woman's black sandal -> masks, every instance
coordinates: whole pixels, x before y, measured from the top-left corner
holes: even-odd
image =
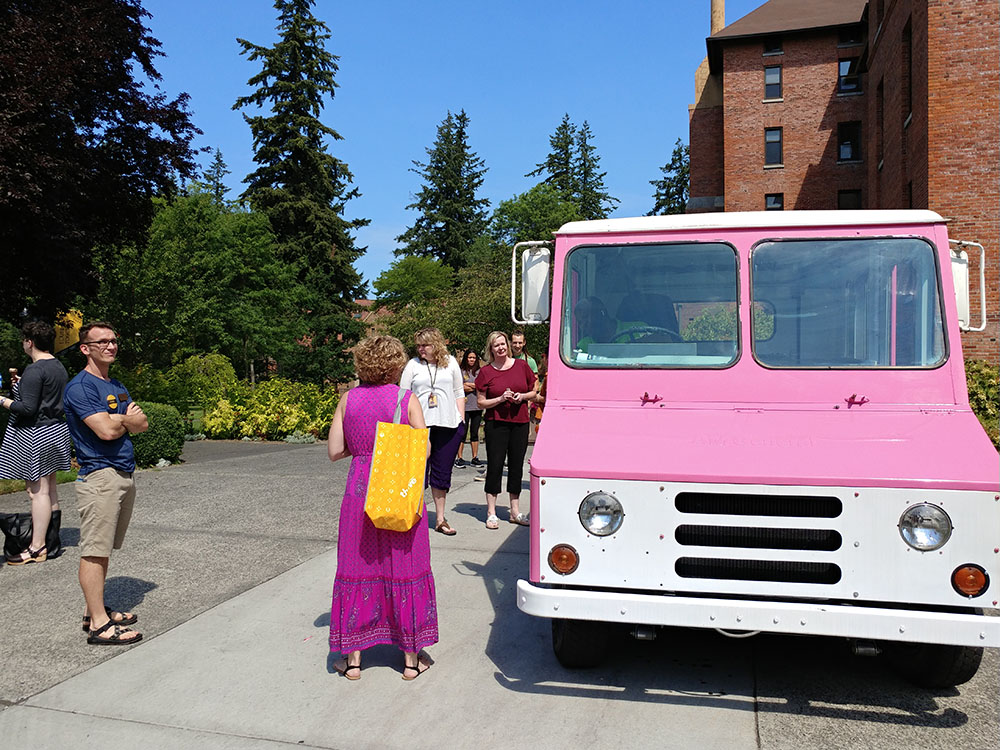
[[[47,560],[47,546],[44,545],[37,550],[32,550],[29,546],[26,550],[29,556],[25,558],[19,556],[11,558],[7,557],[7,565],[16,566],[32,563],[42,562]]]
[[[94,645],[127,645],[139,642],[142,638],[142,634],[109,620],[109,622],[96,630],[90,630],[87,642]],[[136,632],[135,637],[129,638],[122,638],[123,634]],[[106,637],[100,636],[110,629],[114,629],[112,633]]]
[[[106,606],[104,610],[111,621],[118,625],[129,626],[138,622],[138,616],[133,613],[128,614],[115,611]],[[85,632],[90,632],[90,627],[91,619],[89,615],[84,615],[82,619],[82,625],[81,629]],[[114,615],[119,615],[121,619],[115,619]]]

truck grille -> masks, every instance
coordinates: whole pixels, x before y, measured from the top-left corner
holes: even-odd
[[[759,521],[753,523],[749,517],[747,526],[700,524],[681,524],[675,531],[675,539],[680,545],[690,546],[754,550],[767,549],[806,552],[835,552],[841,548],[842,536],[836,529],[794,528],[772,528],[763,518],[833,519],[839,517],[844,507],[837,497],[789,496],[684,492],[675,497],[675,508],[682,514],[759,517]],[[822,584],[835,584],[841,580],[841,569],[836,563],[798,560],[767,560],[689,556],[677,559],[674,571],[682,578]]]
[[[743,494],[727,494],[696,492],[683,492],[676,495],[675,506],[680,513],[689,513],[723,515],[771,516],[813,518],[836,518],[842,513],[842,502],[835,497],[797,496],[782,496]]]
[[[842,575],[839,566],[831,563],[816,563],[804,562],[699,558],[684,557],[677,560],[675,570],[678,575],[684,578],[718,579],[799,583],[832,584],[838,583]]]
[[[840,533],[833,530],[819,529],[753,528],[698,525],[681,525],[676,530],[675,537],[679,544],[694,546],[729,547],[767,549],[809,550],[832,551],[840,548],[842,540]]]

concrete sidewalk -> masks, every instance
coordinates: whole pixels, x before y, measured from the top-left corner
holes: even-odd
[[[548,623],[519,613],[514,600],[515,583],[527,570],[528,529],[502,522],[500,531],[486,530],[483,485],[473,481],[475,469],[456,470],[448,517],[459,535],[449,538],[432,532],[432,556],[439,602],[440,643],[428,650],[436,664],[412,683],[401,681],[401,652],[384,646],[365,653],[362,681],[349,682],[333,671],[327,643],[330,593],[337,562],[334,547],[175,626],[131,648],[91,648],[113,657],[0,712],[0,735],[22,747],[53,748],[82,742],[141,748],[265,748],[287,744],[320,748],[504,747],[521,744],[546,747],[621,746],[623,726],[647,727],[649,744],[661,747],[756,748],[752,685],[746,669],[730,670],[742,658],[730,648],[712,649],[690,661],[674,658],[668,675],[648,662],[642,651],[631,646],[603,672],[568,672],[552,657]],[[671,733],[661,734],[664,706],[671,706]],[[158,615],[140,606],[141,626]],[[647,745],[640,730],[626,744]],[[640,691],[627,686],[634,678],[644,683]]]
[[[76,530],[71,488],[64,490],[66,556],[40,565],[0,569],[0,627],[4,669],[0,671],[0,733],[4,747],[57,748],[80,744],[135,748],[477,748],[536,747],[749,749],[954,747],[995,750],[999,742],[996,650],[990,650],[976,680],[957,690],[920,691],[896,678],[876,661],[852,658],[842,641],[768,636],[736,641],[707,631],[669,630],[654,642],[614,641],[605,665],[595,670],[565,671],[552,656],[549,622],[524,615],[515,607],[515,583],[527,573],[528,529],[506,523],[506,505],[501,501],[501,530],[486,531],[483,489],[474,469],[456,469],[447,514],[458,536],[430,535],[439,609],[440,642],[427,650],[436,664],[413,683],[401,681],[401,652],[384,646],[365,652],[362,680],[352,683],[334,672],[327,644],[330,595],[336,564],[336,527],[347,462],[328,463],[324,445],[189,444],[185,465],[140,473],[136,516],[125,549],[111,561],[108,604],[137,611],[145,642],[125,648],[87,646],[79,629],[80,595],[76,580]],[[22,509],[24,497],[0,497],[1,511]]]

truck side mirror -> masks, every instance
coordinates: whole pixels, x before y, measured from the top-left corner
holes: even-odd
[[[958,321],[961,330],[968,330],[970,319],[970,297],[968,255],[965,251],[959,251],[951,250],[951,266],[956,297]]]
[[[523,242],[516,244],[512,250],[511,281],[511,317],[513,322],[520,325],[540,324],[546,321],[550,315],[549,282],[551,259],[551,253],[545,242]],[[521,307],[523,319],[518,319],[516,312],[516,302],[517,254],[519,248],[523,248],[521,255]]]
[[[970,295],[970,282],[968,253],[963,249],[950,249],[952,272],[957,304],[959,328],[963,331],[982,331],[986,329],[985,249],[981,243],[967,241],[949,240],[950,245],[958,248],[975,247],[979,249],[979,262],[980,312],[981,316],[980,325],[975,327],[971,326]]]

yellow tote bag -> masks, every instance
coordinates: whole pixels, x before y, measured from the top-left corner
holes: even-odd
[[[401,387],[392,423],[378,422],[364,511],[377,528],[403,532],[408,531],[419,521],[423,508],[423,494],[429,429],[419,429],[400,423],[402,402],[405,392]]]

